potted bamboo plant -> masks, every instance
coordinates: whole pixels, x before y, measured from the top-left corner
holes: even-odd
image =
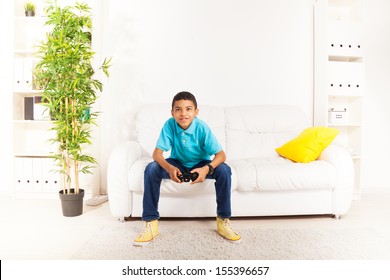
[[[92,144],[91,129],[96,123],[97,112],[93,112],[93,106],[103,88],[103,83],[94,77],[95,73],[92,63],[95,54],[91,47],[91,32],[92,26],[91,9],[86,3],[77,3],[72,6],[61,7],[53,0],[45,9],[47,17],[46,24],[50,27],[45,39],[39,44],[37,54],[39,60],[35,69],[35,78],[37,82],[43,89],[42,97],[52,119],[55,136],[50,141],[55,144],[57,151],[52,155],[57,164],[62,177],[61,182],[62,188],[59,192],[64,216],[77,216],[82,214],[84,190],[80,186],[79,173],[92,174],[92,168],[97,166],[97,160],[86,152],[87,147]],[[108,70],[111,59],[105,59],[98,69],[108,77]],[[69,203],[70,209],[66,208]]]

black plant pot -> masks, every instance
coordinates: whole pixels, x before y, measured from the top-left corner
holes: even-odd
[[[66,217],[72,217],[81,215],[83,212],[83,201],[84,193],[85,193],[83,189],[80,189],[78,194],[74,194],[74,189],[70,189],[70,194],[64,194],[62,189],[60,192],[59,190],[59,194],[61,201],[63,215]]]
[[[35,11],[25,11],[25,16],[30,17],[36,16],[35,15]]]

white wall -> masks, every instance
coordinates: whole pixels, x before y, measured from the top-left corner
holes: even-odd
[[[365,63],[366,77],[366,94],[364,98],[363,131],[362,185],[363,191],[370,192],[390,192],[390,181],[389,177],[390,171],[390,78],[390,19],[389,15],[390,7],[390,1],[386,0],[366,0],[366,11],[365,15],[366,39]]]
[[[138,106],[148,102],[170,102],[174,94],[182,90],[188,90],[196,95],[199,103],[224,106],[247,104],[295,104],[301,106],[310,118],[312,117],[313,87],[313,0],[292,1],[288,0],[167,0],[163,1],[155,0],[123,0],[106,2],[104,22],[103,55],[113,55],[113,66],[111,70],[111,77],[102,96],[102,113],[101,118],[102,148],[101,167],[104,169],[110,151],[116,143],[132,137],[132,117]],[[102,185],[106,181],[103,176]]]
[[[283,103],[300,105],[311,117],[313,100],[312,93],[312,6],[315,0],[241,0],[167,0],[163,1],[119,0],[105,2],[103,53],[114,57],[112,76],[106,88],[103,100],[103,113],[101,121],[102,145],[101,167],[105,170],[109,152],[116,143],[134,136],[132,131],[133,127],[131,120],[137,107],[146,102],[169,102],[174,94],[182,89],[194,92],[201,103],[224,105],[233,105],[259,103]],[[390,118],[390,83],[390,20],[388,16],[390,1],[384,0],[365,1],[366,51],[366,95],[364,99],[364,116],[362,172],[362,188],[364,192],[390,191],[390,182],[386,175],[390,169],[389,157],[390,129],[388,129]],[[102,189],[105,190],[105,173],[102,171]]]

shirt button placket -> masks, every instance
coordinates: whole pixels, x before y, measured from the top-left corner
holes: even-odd
[[[188,141],[186,140],[188,140],[185,133],[183,131],[182,134],[182,141],[184,148],[188,149],[189,148],[188,145]]]

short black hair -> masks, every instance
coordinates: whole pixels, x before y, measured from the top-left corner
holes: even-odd
[[[186,91],[182,91],[178,93],[174,96],[174,97],[172,101],[172,110],[174,107],[174,105],[176,101],[183,100],[188,100],[192,101],[195,107],[196,110],[197,108],[197,102],[195,96],[191,93]]]

